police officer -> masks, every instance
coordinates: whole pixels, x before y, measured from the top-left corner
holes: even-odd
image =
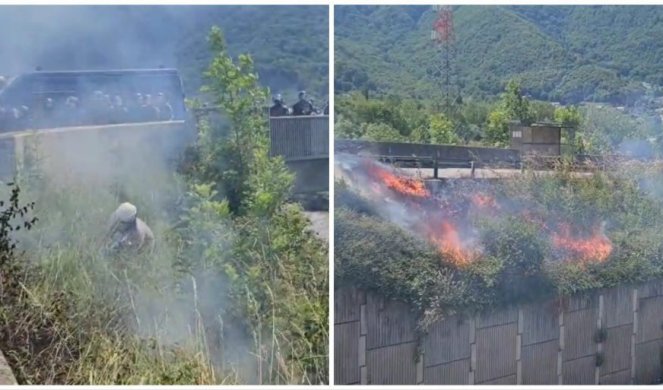
[[[288,108],[283,104],[283,99],[281,95],[282,94],[277,94],[273,99],[274,104],[270,109],[270,116],[273,117],[288,116],[289,112]]]
[[[139,218],[137,218],[137,208],[130,203],[126,202],[121,204],[111,216],[109,233],[110,241],[110,250],[114,251],[126,249],[138,252],[146,250],[152,249],[154,244],[154,236],[148,225]]]
[[[65,101],[64,105],[64,109],[62,112],[62,119],[63,125],[68,126],[72,126],[81,124],[81,117],[84,117],[84,115],[81,111],[81,109],[78,97],[74,96],[68,96]]]
[[[299,100],[293,107],[293,115],[297,116],[306,115],[311,115],[314,111],[313,105],[306,99],[306,91],[300,91],[298,95]]]
[[[143,103],[141,107],[142,119],[144,121],[150,121],[148,122],[158,121],[160,116],[160,111],[153,103],[151,94],[144,94],[143,97]]]
[[[109,112],[109,108],[106,100],[103,91],[99,90],[95,90],[90,98],[87,114],[89,115],[90,124],[99,125],[108,123]]]
[[[55,111],[54,102],[51,97],[48,97],[44,100],[41,115],[37,124],[39,128],[46,128],[57,125],[52,122],[55,120]]]
[[[156,100],[156,107],[159,112],[159,121],[172,121],[174,118],[173,109],[168,100],[163,92],[158,92]]]

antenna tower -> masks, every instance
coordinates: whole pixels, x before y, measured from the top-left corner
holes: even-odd
[[[456,54],[455,45],[455,36],[454,32],[452,7],[449,5],[436,5],[432,7],[437,14],[431,32],[431,37],[434,43],[438,58],[436,62],[437,71],[445,98],[445,108],[447,116],[450,117],[453,103],[452,100],[454,71],[453,66]]]

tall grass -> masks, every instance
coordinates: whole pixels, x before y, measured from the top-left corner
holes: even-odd
[[[293,251],[274,251],[275,242],[269,240],[278,224],[268,223],[258,229],[265,235],[265,242],[242,243],[237,234],[238,228],[221,214],[207,213],[202,222],[200,204],[186,194],[180,181],[174,176],[153,171],[145,175],[137,174],[118,183],[90,186],[83,183],[41,179],[25,181],[20,199],[35,201],[34,214],[39,220],[33,229],[16,233],[21,252],[13,257],[11,266],[0,270],[0,347],[21,384],[223,384],[246,383],[324,383],[327,375],[326,326],[318,339],[308,338],[305,327],[326,324],[327,302],[326,274],[320,274],[320,258],[326,257],[324,247],[312,237],[305,237],[319,253],[307,253],[300,259],[292,257]],[[138,255],[106,255],[103,250],[108,217],[121,201],[129,200],[138,206],[139,216],[153,228],[157,241],[155,251]],[[282,214],[296,228],[306,223],[295,206]],[[298,264],[308,256],[319,260],[317,264]],[[260,277],[254,275],[272,275],[267,279]]]

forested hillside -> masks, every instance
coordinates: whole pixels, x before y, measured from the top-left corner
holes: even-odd
[[[456,57],[454,64],[457,85],[463,98],[472,97],[478,99],[492,98],[502,92],[507,80],[519,79],[525,93],[536,99],[574,103],[590,101],[631,104],[647,96],[659,94],[663,79],[663,41],[657,38],[663,35],[663,6],[470,6],[453,6],[454,25],[456,37]],[[336,92],[342,93],[352,90],[372,91],[379,94],[418,98],[436,97],[441,91],[432,72],[438,60],[429,34],[436,14],[427,6],[339,6],[335,8]]]

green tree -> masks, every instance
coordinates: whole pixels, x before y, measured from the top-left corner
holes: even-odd
[[[509,118],[506,112],[499,110],[495,110],[489,114],[486,132],[486,140],[491,144],[497,146],[506,146],[509,142],[510,139],[509,134]]]
[[[459,138],[454,131],[454,125],[444,114],[435,114],[430,117],[429,131],[430,137],[430,143],[435,144],[455,144],[459,142]]]
[[[565,107],[556,107],[554,114],[554,118],[555,122],[559,123],[565,126],[569,126],[578,129],[582,121],[582,116],[579,110],[574,106],[567,106]]]
[[[362,138],[368,140],[372,141],[393,142],[402,142],[403,138],[399,132],[385,123],[369,123],[362,126],[364,130]]]
[[[582,154],[585,153],[586,142],[580,132],[580,136],[576,136],[579,130],[581,130],[582,116],[579,110],[574,106],[569,106],[565,107],[557,107],[554,112],[554,121],[568,128],[566,130],[563,134],[562,139],[562,144],[568,144],[572,146],[573,153],[578,153]]]
[[[518,120],[524,125],[530,125],[534,120],[530,102],[523,96],[520,84],[514,80],[510,80],[507,84],[505,93],[502,96],[501,105],[508,118],[512,120]]]

